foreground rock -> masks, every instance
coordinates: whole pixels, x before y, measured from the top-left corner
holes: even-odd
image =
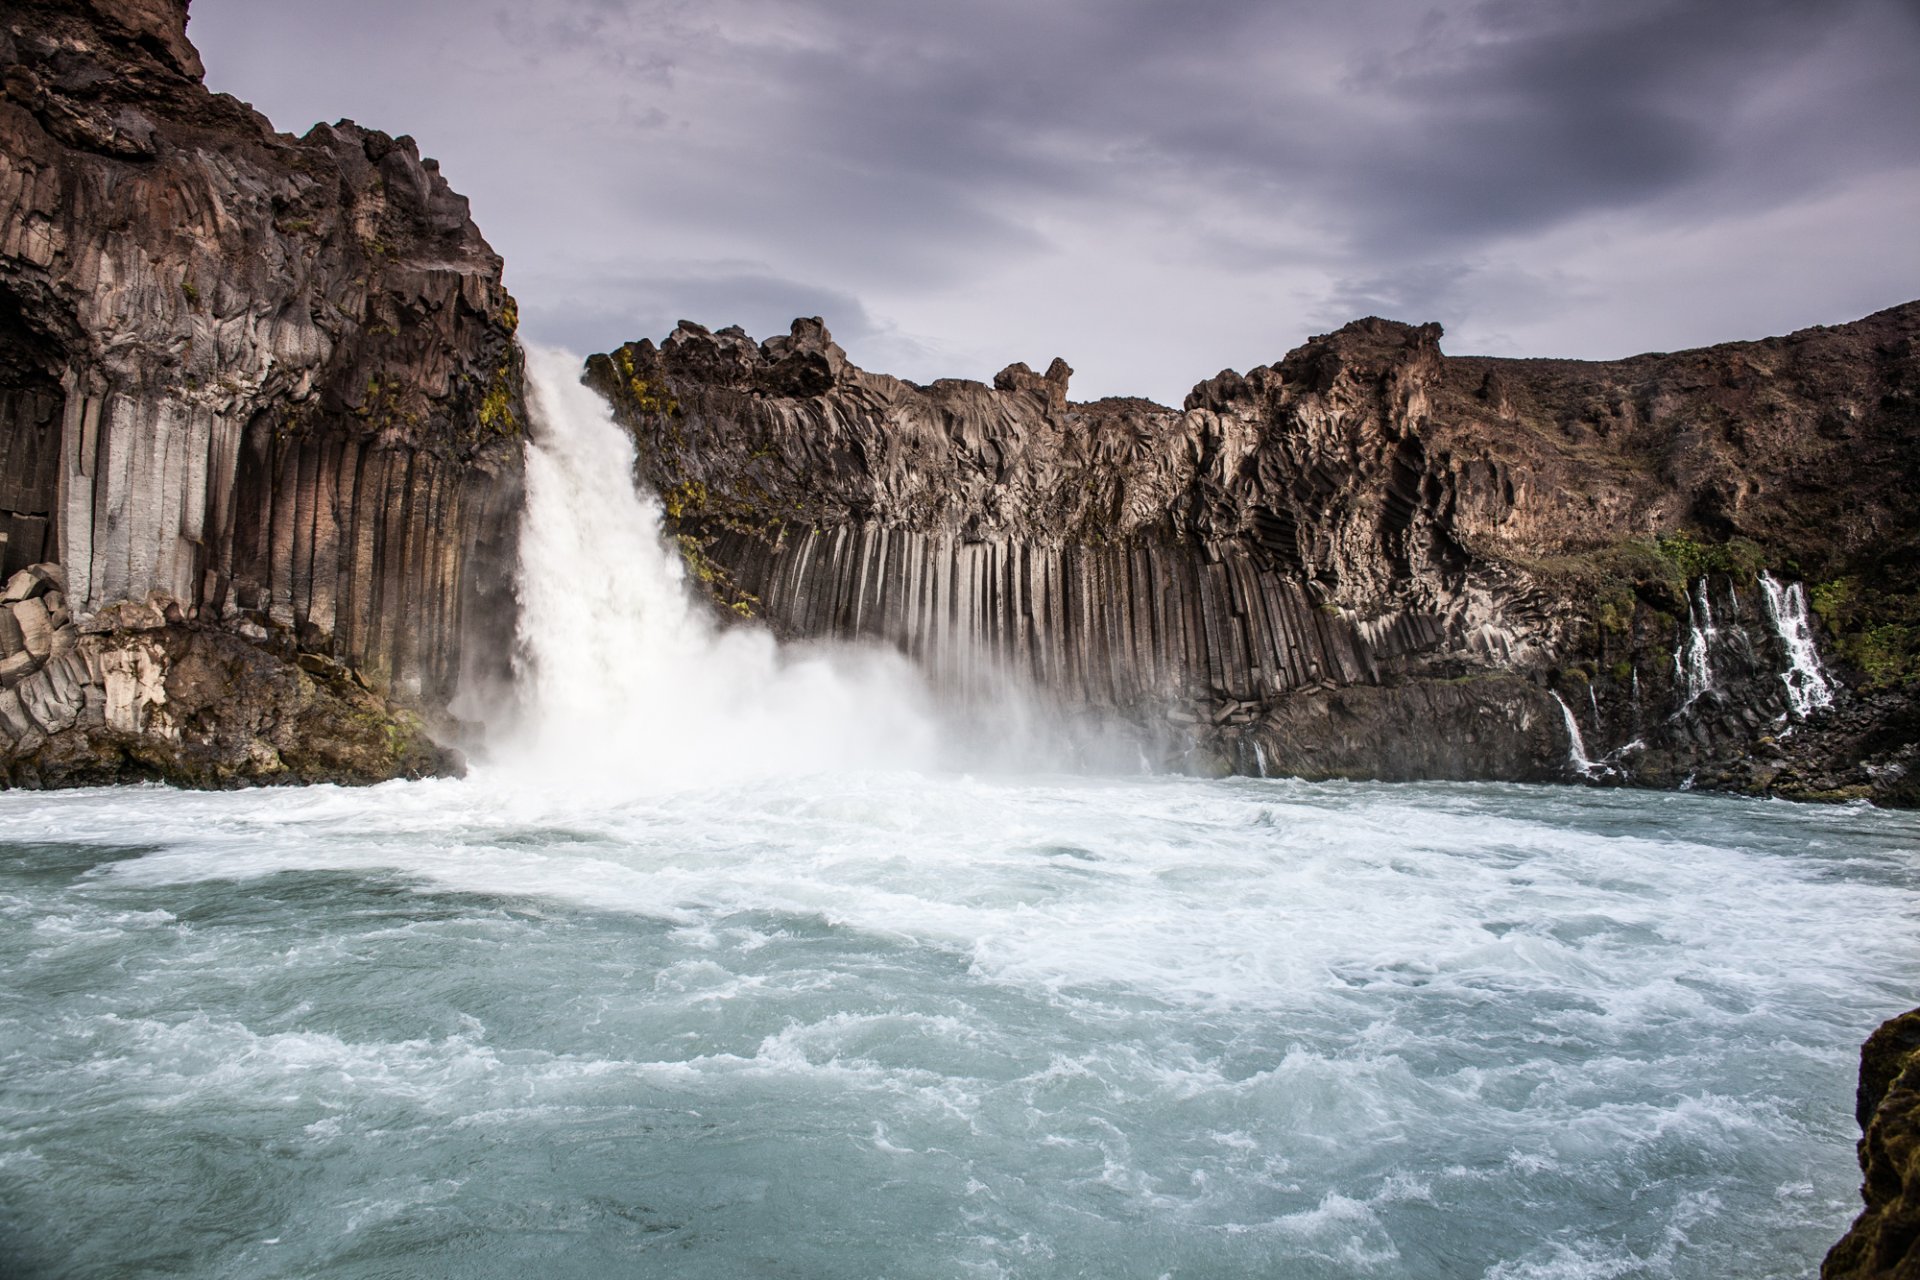
[[[451,767],[452,754],[414,745],[424,723],[445,736],[458,728],[443,712],[457,687],[503,678],[512,629],[508,593],[523,414],[512,301],[500,286],[501,267],[456,195],[411,141],[341,122],[292,139],[236,100],[204,89],[179,0],[45,0],[8,7],[0,42],[0,575],[47,562],[59,567],[61,603],[82,637],[57,657],[70,676],[104,692],[115,653],[140,653],[165,667],[169,712],[131,720],[112,709],[63,729],[36,718],[0,756],[0,773],[41,782],[160,776],[194,785],[294,776],[364,781]],[[211,663],[254,679],[193,727],[178,718]],[[30,606],[0,679],[23,689],[24,664],[52,658]],[[374,752],[360,722],[378,720],[398,746]],[[165,628],[127,623],[161,609]],[[0,618],[0,649],[14,639]]]
[[[1245,375],[1229,371],[1197,386],[1179,411],[1140,400],[1070,401],[1066,363],[921,386],[854,368],[817,319],[766,343],[684,322],[661,346],[642,341],[588,361],[589,376],[639,441],[641,477],[659,491],[694,574],[729,612],[762,617],[783,635],[878,637],[918,657],[957,698],[976,697],[1010,671],[1067,715],[1126,720],[1186,767],[1333,777],[1573,778],[1911,804],[1915,680],[1920,677],[1920,518],[1909,498],[1920,478],[1920,303],[1849,325],[1758,342],[1604,364],[1443,356],[1439,328],[1363,319]]]
[[[370,691],[351,669],[320,656],[253,642],[222,629],[187,621],[180,603],[158,596],[108,607],[79,625],[66,607],[59,567],[45,563],[21,570],[7,586],[0,633],[0,780],[11,786],[44,787],[152,780],[204,788],[266,783],[357,782],[461,773],[460,753],[436,745],[418,716]]]
[[[1866,1207],[1847,1234],[1829,1253],[1820,1272],[1822,1280],[1909,1280],[1920,1275],[1920,1009],[1889,1020],[1863,1046],[1856,1113],[1863,1132],[1858,1154],[1864,1177],[1862,1194]]]

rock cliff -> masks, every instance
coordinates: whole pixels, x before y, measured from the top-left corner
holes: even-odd
[[[502,675],[511,639],[510,575],[523,409],[513,301],[466,205],[411,141],[343,122],[290,138],[238,100],[206,91],[181,0],[28,0],[0,20],[0,576],[32,569],[59,590],[13,600],[0,625],[0,767],[16,782],[163,776],[191,782],[376,778],[458,767],[425,737],[454,729],[444,712],[460,683]],[[36,601],[56,596],[65,625],[37,641]],[[111,672],[133,652],[141,694],[124,698]]]
[[[1822,1280],[1907,1280],[1920,1275],[1920,1009],[1889,1020],[1869,1038],[1862,1050],[1856,1113],[1863,1135],[1858,1150],[1864,1178],[1861,1193],[1866,1207],[1845,1237],[1829,1252],[1820,1272]]]
[[[1070,401],[1068,365],[1010,366],[989,385],[950,379],[924,387],[854,368],[817,319],[766,342],[685,322],[658,347],[646,340],[588,360],[588,376],[639,441],[642,478],[660,492],[691,567],[723,607],[764,618],[781,634],[879,637],[917,656],[960,698],[1009,671],[1071,714],[1129,720],[1187,767],[1321,776],[1562,779],[1715,786],[1813,798],[1913,799],[1917,516],[1908,499],[1920,477],[1920,303],[1778,339],[1603,363],[1446,357],[1439,328],[1362,319],[1247,374],[1228,371],[1197,386],[1179,410],[1139,400]]]

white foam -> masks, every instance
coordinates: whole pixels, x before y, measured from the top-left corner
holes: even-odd
[[[103,864],[67,885],[9,884],[9,975],[36,999],[8,1005],[16,1098],[81,1097],[68,1111],[134,1133],[155,1116],[267,1117],[305,1159],[409,1161],[413,1178],[439,1157],[406,1155],[428,1133],[432,1151],[530,1149],[587,1129],[655,1126],[663,1099],[735,1126],[713,1144],[660,1142],[657,1159],[779,1159],[781,1178],[902,1178],[937,1204],[978,1206],[977,1230],[1017,1274],[1020,1239],[1103,1260],[1073,1224],[1127,1222],[1214,1255],[1228,1272],[1286,1274],[1280,1260],[1322,1259],[1338,1273],[1412,1267],[1430,1202],[1466,1223],[1534,1203],[1564,1252],[1531,1237],[1478,1264],[1511,1276],[1593,1275],[1630,1257],[1660,1276],[1668,1181],[1762,1200],[1772,1235],[1815,1236],[1846,1216],[1851,1046],[1912,979],[1913,817],[1551,787],[1317,786],[1283,781],[968,777],[899,773],[773,778],[624,796],[516,791],[483,768],[465,782],[212,796],[151,789],[0,798],[0,843],[55,822],[70,845],[118,846],[132,829],[154,852]],[[384,969],[446,983],[428,996],[363,982]],[[1679,1169],[1645,1201],[1620,1196],[1649,1167]],[[34,931],[36,919],[71,920],[88,940]],[[353,1183],[366,1208],[411,1193]],[[1595,1196],[1629,1242],[1595,1234]],[[1777,1197],[1786,1179],[1816,1179],[1813,1196]],[[396,885],[435,895],[417,914]]]

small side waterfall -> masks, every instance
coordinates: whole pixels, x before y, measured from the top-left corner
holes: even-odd
[[[1759,578],[1770,617],[1788,658],[1789,667],[1780,677],[1785,685],[1792,718],[1805,719],[1812,711],[1832,705],[1833,688],[1824,671],[1813,634],[1804,585],[1798,582],[1783,585],[1764,571]]]
[[[1558,693],[1549,691],[1562,712],[1569,738],[1569,763],[1582,777],[1593,777],[1597,767],[1588,755],[1582,734],[1571,708]]]
[[[1685,711],[1704,693],[1713,687],[1714,679],[1711,662],[1711,648],[1717,634],[1707,590],[1707,580],[1704,576],[1696,582],[1689,604],[1688,630],[1674,654],[1676,684],[1684,693],[1680,710]]]
[[[689,591],[682,557],[665,543],[658,499],[635,490],[633,443],[598,396],[579,382],[580,361],[564,351],[531,349],[527,363],[532,415],[517,587],[520,611],[516,667],[523,698],[520,728],[508,750],[526,770],[571,785],[624,787],[857,767],[892,769],[926,767],[938,744],[925,683],[904,659],[889,651],[848,646],[782,648],[762,628],[719,628]]]

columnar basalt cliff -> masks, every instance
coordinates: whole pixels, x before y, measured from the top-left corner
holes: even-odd
[[[523,406],[512,301],[501,286],[501,265],[434,164],[412,142],[343,122],[290,138],[234,98],[208,93],[186,32],[185,0],[43,0],[10,6],[0,31],[0,573],[34,566],[57,590],[12,601],[17,613],[48,597],[66,623],[38,642],[33,620],[0,616],[0,772],[20,783],[158,776],[211,785],[243,780],[365,779],[458,767],[432,743],[460,681],[502,673],[511,638],[510,576]]]
[[[659,347],[647,340],[589,360],[588,375],[639,440],[642,478],[660,492],[691,567],[721,604],[791,635],[879,637],[918,656],[956,690],[1009,671],[1073,711],[1132,719],[1193,767],[1325,776],[1628,780],[1822,797],[1913,801],[1917,517],[1909,498],[1920,478],[1920,303],[1780,339],[1606,363],[1445,357],[1439,328],[1363,319],[1245,375],[1229,371],[1196,387],[1180,411],[1139,400],[1069,401],[1066,363],[923,387],[854,368],[817,319],[765,343],[685,322]]]

